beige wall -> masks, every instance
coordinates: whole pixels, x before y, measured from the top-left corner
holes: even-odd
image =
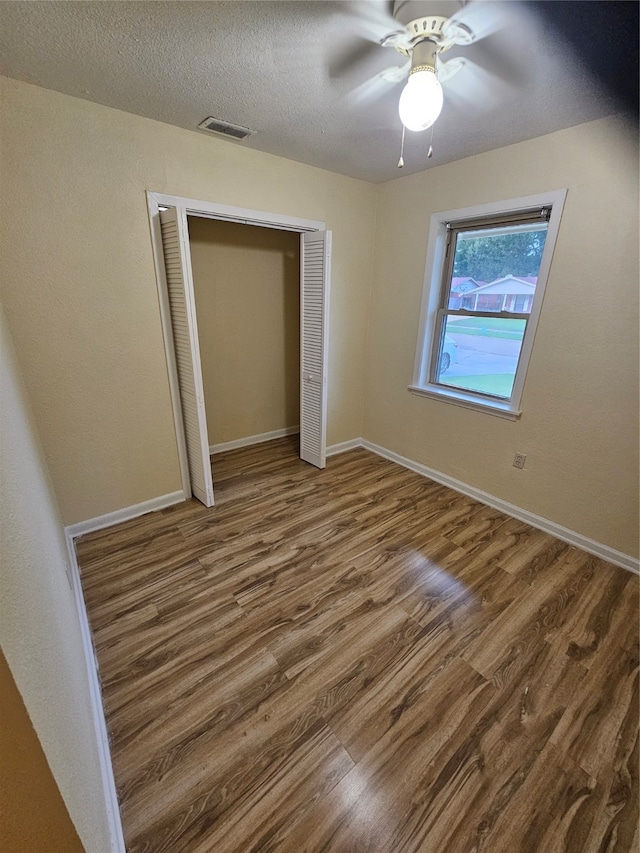
[[[334,232],[330,329],[328,444],[361,435],[367,304],[372,266],[376,190],[375,186],[260,152],[1,77],[3,222],[0,236],[1,284],[7,316],[24,371],[25,380],[65,525],[77,522],[179,490],[181,486],[144,192],[150,190],[321,221]]]
[[[367,439],[627,554],[638,554],[638,159],[624,130],[613,120],[601,120],[460,161],[382,185],[379,192],[374,287],[372,300],[364,433]],[[569,189],[523,396],[521,420],[514,422],[408,393],[407,387],[412,378],[430,215],[434,212],[527,195],[564,187]],[[528,455],[525,470],[511,467],[515,450]]]
[[[65,573],[67,557],[64,535],[28,407],[23,394],[17,362],[0,313],[1,440],[0,539],[1,592],[0,597],[0,643],[69,814],[88,853],[106,853],[110,848],[103,789],[81,635],[73,596]],[[35,809],[46,809],[44,790]],[[20,818],[14,812],[10,826],[17,830]],[[30,848],[2,846],[2,850],[26,850]],[[3,714],[3,728],[11,719]],[[31,830],[35,830],[39,822],[33,818]]]
[[[3,78],[2,170],[3,220],[0,249],[5,307],[64,523],[76,522],[178,490],[180,480],[144,194],[146,189],[318,220],[333,230],[328,444],[362,436],[621,551],[637,553],[637,169],[635,157],[614,121],[602,120],[402,178],[379,187]],[[523,399],[524,415],[515,423],[409,394],[430,212],[561,188],[569,191]],[[528,454],[526,469],[520,472],[510,465],[515,450]],[[363,384],[367,335],[369,340],[366,380]]]
[[[243,438],[299,425],[300,393],[299,387],[300,236],[296,233],[189,216],[189,231],[209,441],[211,445]]]

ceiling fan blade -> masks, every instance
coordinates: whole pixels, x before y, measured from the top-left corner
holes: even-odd
[[[482,41],[465,49],[465,54],[475,65],[480,67],[486,72],[512,86],[520,86],[528,80],[535,65],[535,60],[531,44],[518,46],[513,45],[508,38],[506,33],[493,33]]]
[[[372,65],[380,63],[379,57],[382,53],[382,61],[389,58],[380,46],[369,41],[358,38],[346,46],[340,51],[335,54],[329,63],[329,77],[333,79],[347,77],[364,76],[371,73]]]
[[[461,29],[460,35],[464,38],[464,31],[469,30],[473,36],[470,41],[460,41],[460,43],[474,43],[508,27],[512,16],[510,5],[502,0],[498,2],[491,0],[484,2],[471,0],[449,18],[443,27],[443,34],[447,37],[451,37],[454,41],[460,25]]]
[[[463,57],[455,57],[445,62],[439,59],[437,63],[437,77],[441,84],[445,85],[456,75],[465,68],[469,61]]]
[[[370,102],[383,96],[394,87],[406,81],[408,76],[410,65],[410,61],[408,61],[400,66],[393,65],[366,80],[351,90],[348,96],[350,100],[357,103]]]
[[[382,49],[381,43],[388,35],[401,29],[391,14],[393,3],[389,0],[355,0],[344,5],[339,13],[340,33],[336,36],[334,50],[329,59],[328,72],[331,79],[350,77],[352,83],[376,76],[393,58],[392,51]]]
[[[445,83],[445,100],[453,106],[458,106],[467,111],[471,108],[483,112],[489,111],[513,97],[517,91],[517,87],[509,83],[502,78],[465,58],[464,64],[459,73],[451,76]]]
[[[362,38],[379,45],[388,34],[402,28],[393,17],[393,0],[356,0],[347,6],[341,16],[345,25],[350,28],[355,25],[355,32]]]

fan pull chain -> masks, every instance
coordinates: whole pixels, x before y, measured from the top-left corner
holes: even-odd
[[[404,167],[404,161],[403,156],[405,137],[405,131],[406,129],[403,123],[402,130],[401,151],[399,160],[397,165],[399,169]]]
[[[431,126],[431,132],[430,143],[427,155],[428,158],[432,158],[433,154],[433,137],[434,133],[435,121]]]

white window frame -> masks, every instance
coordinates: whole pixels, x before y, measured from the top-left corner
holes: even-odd
[[[409,389],[413,393],[514,420],[521,415],[521,399],[539,317],[567,191],[565,188],[530,196],[478,205],[462,209],[434,213],[430,220],[427,254],[414,373]],[[483,394],[434,383],[430,379],[437,355],[437,349],[434,345],[446,260],[447,226],[451,223],[525,211],[537,207],[550,209],[546,239],[540,265],[534,299],[523,340],[511,398],[507,401]]]

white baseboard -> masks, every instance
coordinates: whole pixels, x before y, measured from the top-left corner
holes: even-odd
[[[326,448],[326,456],[333,456],[358,448],[363,447],[363,440],[360,438],[356,438],[331,445]]]
[[[81,584],[74,542],[67,528],[65,533],[72,587],[81,633],[89,690],[90,707],[94,725],[102,783],[104,802],[110,837],[110,853],[126,853],[124,838],[112,764],[110,749],[98,670]]]
[[[573,545],[634,573],[640,574],[640,560],[596,541],[481,490],[429,467],[361,438],[356,438],[329,446],[325,451],[328,457],[361,447],[461,493]],[[78,537],[181,502],[189,497],[181,490],[145,502],[91,519],[67,526],[64,531],[71,542]],[[299,428],[293,427],[214,446],[210,449],[212,454],[297,433]]]
[[[147,513],[163,509],[185,500],[191,497],[180,490],[147,501],[90,519],[70,525],[65,527],[65,533],[72,541],[81,536],[99,530],[133,519]]]
[[[220,443],[209,446],[209,455],[214,455],[219,453],[269,441],[274,439],[296,434],[300,433],[300,425],[296,426],[279,429],[256,435],[248,436],[243,438]]]
[[[359,446],[452,489],[475,499],[480,502],[552,535],[559,539],[632,572],[640,575],[640,560],[630,556],[517,506],[440,472],[365,440],[360,440]]]
[[[110,853],[126,853],[124,838],[114,777],[97,663],[81,585],[80,574],[75,547],[75,539],[81,536],[181,502],[188,497],[183,491],[177,491],[147,501],[64,527],[68,556],[70,578],[81,632],[89,689],[89,696],[96,738],[110,838]]]

